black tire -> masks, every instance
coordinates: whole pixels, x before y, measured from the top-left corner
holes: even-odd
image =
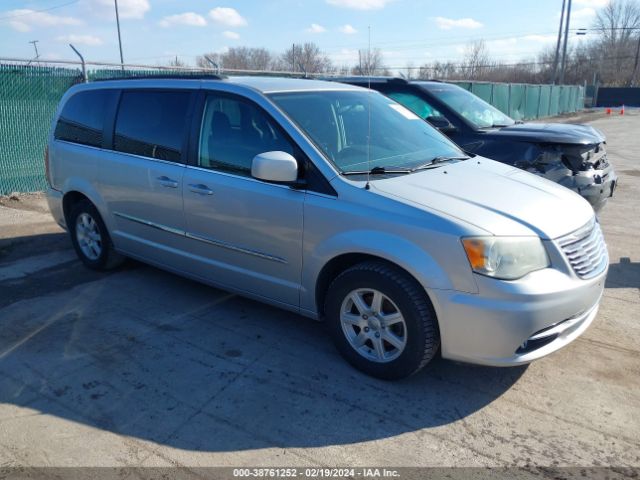
[[[437,319],[432,305],[425,291],[415,279],[401,269],[383,261],[368,261],[356,265],[342,272],[331,284],[327,292],[325,303],[325,311],[327,324],[337,348],[345,359],[356,368],[369,375],[386,380],[400,379],[414,374],[424,367],[438,352],[440,341]],[[359,353],[350,343],[343,329],[340,318],[343,301],[352,292],[358,289],[375,289],[393,301],[404,318],[406,329],[406,345],[397,358],[381,363],[369,359]]]
[[[89,200],[83,200],[73,205],[67,219],[68,230],[70,234],[72,243],[76,253],[85,266],[92,269],[99,270],[110,270],[118,267],[124,262],[125,257],[115,251],[113,244],[106,227],[96,207]],[[100,239],[101,253],[95,258],[90,258],[83,250],[80,246],[77,231],[77,226],[78,218],[83,214],[89,215],[95,222]]]

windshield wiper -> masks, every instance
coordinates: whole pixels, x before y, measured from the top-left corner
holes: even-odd
[[[424,164],[418,166],[411,169],[411,173],[412,172],[424,169],[433,168],[438,164],[458,160],[466,160],[472,157],[467,156],[437,156],[432,159],[428,162]]]
[[[368,171],[364,170],[358,171],[344,171],[340,173],[343,175],[373,175],[396,174],[402,174],[411,173],[414,169],[400,168],[389,168],[381,166],[377,166]]]
[[[483,130],[483,129],[502,128],[512,126],[508,124],[491,124],[493,125],[479,127],[479,129]]]

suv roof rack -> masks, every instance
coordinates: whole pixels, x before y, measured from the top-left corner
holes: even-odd
[[[95,79],[94,81],[132,80],[159,79],[179,79],[202,80],[223,80],[227,78],[226,76],[215,74],[205,74],[201,73],[189,74],[177,74],[169,73],[167,74],[135,75],[119,76]]]

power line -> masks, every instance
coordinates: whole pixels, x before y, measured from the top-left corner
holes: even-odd
[[[45,12],[71,5],[79,2],[81,0],[72,0],[65,3],[50,7],[42,9],[34,10],[30,10],[30,11],[12,15],[0,16],[0,20],[10,19],[15,18],[31,15],[33,14]]]

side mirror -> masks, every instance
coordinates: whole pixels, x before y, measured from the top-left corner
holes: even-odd
[[[298,165],[296,159],[288,153],[281,151],[271,151],[256,155],[252,161],[251,174],[254,178],[270,182],[285,183],[289,183],[296,182],[298,175]]]
[[[429,117],[426,119],[430,124],[444,133],[457,131],[457,128],[448,121],[445,117],[439,116],[435,116],[433,117]]]

